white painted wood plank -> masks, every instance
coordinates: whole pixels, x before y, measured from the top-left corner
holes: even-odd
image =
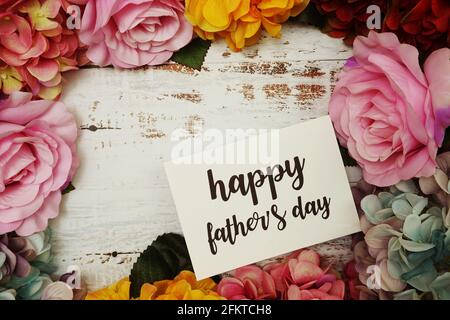
[[[68,265],[80,265],[90,291],[105,286],[127,275],[138,254],[159,235],[165,232],[181,232],[162,164],[169,159],[172,145],[171,134],[175,129],[184,128],[186,137],[195,136],[200,128],[217,128],[223,130],[229,128],[281,128],[325,114],[336,73],[352,52],[338,40],[329,38],[313,28],[286,24],[283,39],[264,38],[259,45],[247,49],[240,53],[230,53],[222,41],[212,45],[201,73],[176,65],[168,65],[131,71],[108,69],[85,69],[68,74],[62,99],[76,115],[82,129],[78,146],[82,165],[73,183],[77,189],[65,196],[60,216],[53,222],[55,261],[63,272]],[[328,257],[337,256],[338,263],[349,258],[349,238],[318,246],[321,253]]]

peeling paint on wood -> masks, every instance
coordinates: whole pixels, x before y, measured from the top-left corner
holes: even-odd
[[[61,274],[70,265],[80,265],[83,276],[90,290],[103,287],[127,275],[138,256],[158,235],[167,232],[182,233],[163,168],[163,162],[169,160],[173,144],[172,133],[179,128],[189,137],[197,136],[202,129],[213,128],[224,130],[230,128],[281,128],[327,113],[328,102],[338,71],[352,52],[340,40],[332,39],[314,28],[287,24],[283,29],[283,39],[263,38],[260,44],[237,53],[230,52],[224,41],[218,41],[211,46],[201,72],[175,64],[142,68],[132,71],[90,68],[68,73],[62,99],[76,116],[81,128],[78,146],[81,166],[73,182],[77,189],[64,197],[61,215],[51,223],[54,233],[55,262],[59,265]],[[347,237],[316,246],[328,261],[336,263],[338,267],[350,258],[350,238]]]
[[[198,115],[193,115],[189,116],[186,122],[184,127],[187,133],[188,133],[188,137],[194,137],[201,132],[204,122],[204,120]]]
[[[231,65],[223,68],[218,71],[224,72],[228,72],[232,71],[233,72],[254,74],[271,75],[276,75],[285,74],[288,72],[288,68],[291,64],[287,62],[275,62],[265,62],[255,63],[245,62],[238,65]]]
[[[300,84],[296,86],[296,89],[300,92],[297,96],[297,98],[298,102],[302,105],[312,105],[314,101],[315,100],[322,97],[326,94],[326,90],[324,85],[312,84]]]
[[[250,84],[245,84],[241,86],[243,87],[242,88],[241,92],[246,100],[249,101],[253,100],[255,99],[254,86]]]
[[[196,91],[194,90],[193,89],[192,93],[180,93],[172,94],[171,96],[177,99],[182,100],[188,101],[194,103],[198,103],[202,101],[201,95]]]

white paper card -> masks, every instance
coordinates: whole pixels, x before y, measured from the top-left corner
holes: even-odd
[[[197,279],[205,278],[269,258],[360,231],[359,220],[330,118],[326,116],[270,133],[265,133],[204,152],[193,157],[184,157],[165,164],[166,172]],[[259,153],[263,149],[261,141],[269,141],[270,149],[270,162],[263,166],[262,155],[255,161],[249,160],[254,152],[255,146],[259,146]],[[249,158],[237,160],[240,151],[245,151]]]

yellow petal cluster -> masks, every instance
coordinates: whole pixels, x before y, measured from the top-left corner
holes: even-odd
[[[179,275],[172,280],[168,280],[158,281],[152,284],[145,283],[141,289],[139,300],[223,300],[224,298],[220,296],[214,291],[216,288],[216,283],[209,278],[198,282],[193,272],[187,271],[182,271]],[[106,288],[90,293],[86,296],[86,300],[130,300],[129,290],[131,284],[127,277]]]
[[[291,17],[296,16],[302,12],[308,4],[310,0],[186,0],[186,6],[185,15],[189,22],[193,25],[196,32],[201,38],[214,41],[217,37],[221,37],[225,38],[230,48],[235,51],[239,51],[244,47],[255,43],[259,40],[262,28],[268,32],[272,37],[279,37],[281,32],[281,24]]]
[[[187,271],[182,271],[179,275],[172,280],[167,280],[155,282],[153,285],[145,284],[141,290],[141,300],[222,300],[224,299],[215,292],[216,284],[213,280],[209,278],[198,282],[193,272]]]
[[[94,292],[88,293],[84,300],[130,300],[130,286],[131,284],[127,277],[107,287]]]

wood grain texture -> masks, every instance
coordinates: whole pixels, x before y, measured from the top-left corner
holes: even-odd
[[[337,73],[351,53],[351,49],[311,27],[287,24],[280,39],[264,38],[259,44],[240,53],[231,53],[222,41],[212,44],[201,72],[174,64],[131,71],[92,68],[73,72],[67,75],[62,99],[75,114],[81,128],[78,147],[82,166],[73,182],[76,190],[65,196],[60,216],[50,224],[54,233],[55,260],[61,273],[70,265],[79,265],[89,289],[93,290],[107,285],[128,274],[138,254],[159,235],[165,232],[181,232],[175,209],[162,164],[169,159],[172,145],[171,133],[182,128],[185,138],[194,137],[203,128],[217,128],[221,130],[229,128],[281,128],[326,114],[328,102]],[[340,265],[350,257],[349,237],[316,246],[323,255]]]

